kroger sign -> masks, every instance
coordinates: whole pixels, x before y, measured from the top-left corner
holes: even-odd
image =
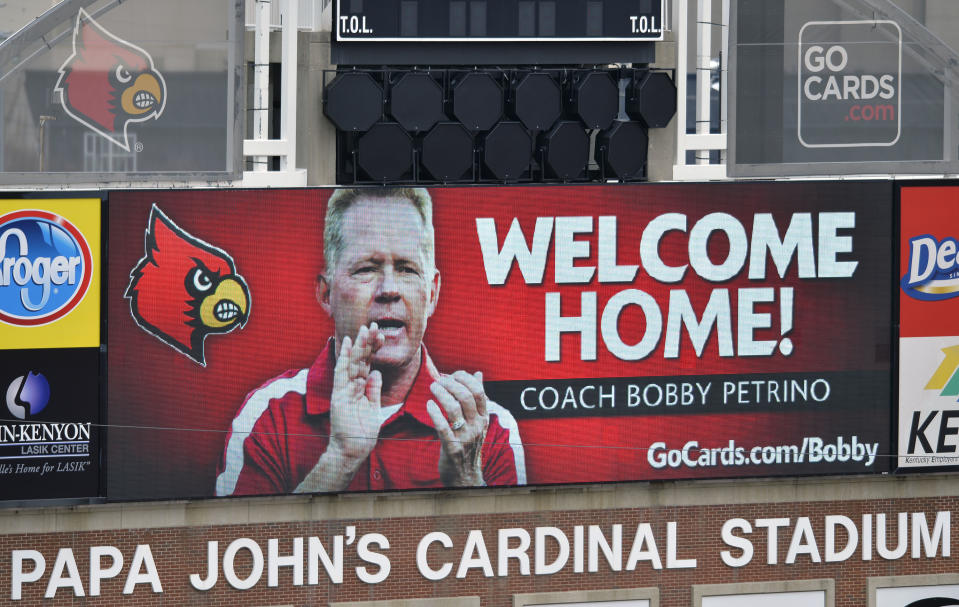
[[[47,324],[66,315],[82,301],[91,282],[92,262],[90,247],[79,230],[64,218],[50,212],[39,210],[22,210],[0,216],[0,321],[17,326],[31,326]]]

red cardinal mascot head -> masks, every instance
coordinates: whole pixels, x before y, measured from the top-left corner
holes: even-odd
[[[129,298],[133,318],[141,328],[205,367],[204,340],[208,334],[225,333],[245,324],[250,312],[249,290],[243,277],[237,274],[232,257],[222,250],[198,239],[184,231],[153,205],[145,238],[145,255],[131,272],[131,280],[124,296]]]
[[[126,150],[130,150],[127,132],[129,124],[157,118],[162,114],[166,100],[166,89],[164,79],[154,66],[152,57],[144,50],[111,34],[92,19],[84,10],[80,8],[73,34],[73,52],[60,68],[55,90],[60,93],[62,106],[68,115]]]

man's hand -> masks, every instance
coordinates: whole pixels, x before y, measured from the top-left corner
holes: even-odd
[[[354,343],[349,336],[343,338],[334,369],[333,385],[330,400],[330,440],[326,450],[295,492],[315,492],[338,491],[347,488],[358,468],[369,455],[376,444],[380,427],[380,400],[383,380],[379,371],[371,369],[372,356],[385,341],[375,322],[368,327],[361,327]]]
[[[367,458],[375,445],[380,426],[380,400],[382,385],[382,377],[379,371],[371,369],[372,354],[383,344],[383,338],[375,322],[360,328],[354,345],[348,336],[344,338],[335,366],[330,406],[330,441],[327,451],[335,451],[348,461],[357,459],[359,464]]]
[[[489,417],[487,409],[487,400],[480,371],[472,375],[464,371],[458,371],[451,375],[443,375],[430,386],[435,399],[427,402],[427,409],[441,442],[441,450],[438,467],[440,479],[445,486],[458,487],[481,486],[485,484],[482,471],[482,449],[489,424]]]

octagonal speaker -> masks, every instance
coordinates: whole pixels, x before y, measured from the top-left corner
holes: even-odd
[[[520,122],[504,121],[496,125],[485,138],[483,156],[484,162],[491,175],[499,181],[516,181],[529,169],[532,153],[532,139],[530,134]]]
[[[422,140],[421,163],[424,169],[435,179],[443,182],[460,180],[471,170],[473,162],[473,136],[463,125],[457,122],[440,122],[427,133]]]
[[[528,129],[532,131],[548,131],[560,117],[562,112],[562,92],[559,84],[550,74],[541,72],[533,72],[521,77],[514,85],[510,106],[511,113]]]
[[[583,72],[575,78],[572,85],[571,105],[570,110],[590,129],[609,129],[618,114],[619,108],[619,90],[616,82],[609,73],[599,71]]]
[[[628,87],[626,98],[626,111],[630,118],[641,121],[649,128],[665,128],[676,112],[676,104],[677,90],[671,77],[666,72],[636,72]]]
[[[586,169],[589,153],[589,137],[581,124],[577,121],[561,121],[546,134],[541,139],[545,169],[549,176],[567,181],[582,177]]]
[[[391,88],[389,106],[390,113],[396,121],[408,131],[423,132],[430,130],[438,122],[445,119],[443,108],[444,101],[442,86],[428,74],[424,72],[407,72],[397,78]]]
[[[383,89],[368,72],[340,72],[324,89],[324,113],[334,124],[339,131],[367,131],[381,118],[383,109]]]
[[[357,162],[361,170],[372,180],[386,182],[399,180],[410,170],[412,163],[413,142],[411,137],[398,123],[390,122],[376,123],[364,134],[360,137],[357,146]]]
[[[504,107],[502,88],[492,75],[486,72],[469,72],[455,79],[453,86],[453,114],[467,128],[472,131],[486,131],[492,129],[502,116]]]
[[[596,137],[595,156],[596,162],[604,167],[606,173],[622,180],[628,180],[642,177],[642,171],[647,159],[648,137],[646,130],[638,121],[615,121],[611,128],[599,132]]]

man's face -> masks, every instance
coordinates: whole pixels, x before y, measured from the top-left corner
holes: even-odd
[[[337,344],[346,336],[355,339],[360,328],[376,321],[386,342],[374,355],[373,364],[380,367],[402,367],[418,361],[419,350],[429,318],[435,309],[440,285],[439,274],[430,266],[425,249],[427,242],[423,222],[413,205],[405,198],[384,198],[370,199],[361,197],[344,213],[342,225],[343,248],[337,261],[319,285],[318,296],[321,304],[334,321]]]

